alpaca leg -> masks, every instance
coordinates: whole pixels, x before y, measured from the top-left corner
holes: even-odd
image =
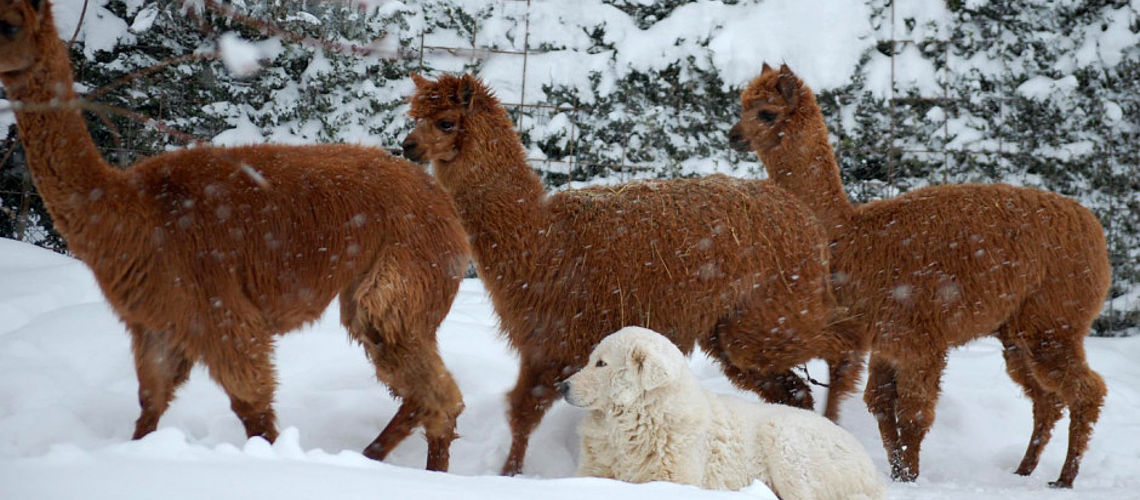
[[[779,404],[801,407],[809,409],[813,407],[813,401],[808,387],[802,379],[789,370],[781,372],[763,372],[742,367],[735,363],[721,347],[721,342],[718,335],[713,335],[700,341],[703,350],[719,362],[720,367],[733,385],[742,390],[754,392],[766,401]]]
[[[893,365],[887,360],[872,354],[869,364],[868,373],[868,380],[864,396],[865,403],[870,411],[877,421],[884,447],[892,470],[891,477],[896,478],[901,476],[903,467],[898,425],[898,410],[897,373]]]
[[[822,356],[829,364],[829,384],[824,416],[834,422],[838,422],[841,403],[850,393],[854,392],[864,365],[864,360],[868,346],[866,340],[871,335],[864,324],[849,318],[827,325],[823,333],[827,350]]]
[[[897,413],[901,463],[902,467],[893,478],[903,481],[912,481],[918,477],[920,452],[922,442],[934,421],[936,403],[939,395],[941,375],[945,367],[945,355],[940,353],[917,361],[914,365],[896,366],[897,373],[896,380],[898,396]]]
[[[794,318],[795,314],[780,315],[778,310],[773,310],[770,304],[756,304],[745,309],[745,313],[721,319],[714,333],[702,342],[708,352],[721,361],[722,367],[738,387],[756,392],[769,402],[809,409],[815,407],[810,388],[802,379],[791,372],[792,367],[806,362],[818,354],[809,343],[816,337],[820,326],[808,318]],[[744,385],[751,378],[752,386]]]
[[[203,357],[212,377],[220,384],[231,400],[231,408],[241,421],[249,438],[260,436],[272,443],[277,438],[276,418],[272,403],[277,382],[271,357],[274,345],[269,340],[248,338],[245,342],[239,340],[211,346],[215,348]],[[236,339],[244,338],[235,334],[230,337]]]
[[[439,417],[436,411],[424,410],[409,400],[404,400],[395,415],[376,438],[364,449],[364,455],[375,460],[382,461],[400,443],[409,436],[417,425],[423,424],[428,443],[428,453],[426,469],[437,471],[448,471],[450,443],[457,437],[455,430],[457,415],[446,415]]]
[[[1032,400],[1034,421],[1033,432],[1024,456],[1015,473],[1026,476],[1032,473],[1038,464],[1041,452],[1050,439],[1054,425],[1061,417],[1064,404],[1056,393],[1042,387],[1033,374],[1029,364],[1028,354],[1024,349],[1009,341],[1004,328],[1000,335],[1004,346],[1003,353],[1006,363],[1006,369],[1010,377],[1023,388],[1024,393]]]
[[[144,328],[132,324],[129,328],[132,336],[132,349],[135,361],[137,378],[139,382],[138,397],[141,409],[141,413],[137,421],[132,439],[139,439],[155,430],[159,419],[169,406],[178,387],[186,381],[193,363],[179,350],[170,345],[165,335],[148,333]]]
[[[1002,330],[1003,342],[1016,344],[1032,377],[1044,392],[1053,394],[1050,398],[1041,397],[1041,405],[1034,399],[1035,424],[1034,439],[1042,438],[1039,446],[1043,446],[1056,419],[1057,399],[1068,407],[1070,420],[1068,448],[1065,462],[1059,478],[1049,485],[1070,488],[1079,470],[1079,465],[1106,394],[1106,388],[1102,378],[1087,365],[1083,342],[1101,306],[1100,299],[1094,297],[1083,299],[1084,303],[1059,310],[1051,304],[1060,303],[1059,299],[1036,295],[1029,298],[1017,314],[1015,326]],[[1039,454],[1041,450],[1031,450],[1035,444],[1033,440],[1019,470],[1032,468],[1025,461],[1031,458],[1030,453]]]
[[[1083,346],[1083,337],[1087,327],[1078,336],[1058,338],[1031,344],[1029,348],[1031,369],[1039,382],[1047,389],[1057,392],[1069,409],[1070,424],[1068,448],[1065,462],[1058,479],[1049,484],[1054,487],[1071,488],[1073,481],[1078,473],[1081,459],[1087,447],[1093,426],[1098,419],[1107,390],[1102,378],[1086,364]]]
[[[829,361],[829,378],[828,391],[824,416],[834,422],[838,422],[840,407],[841,402],[854,390],[863,366],[864,351],[851,351],[839,359]]]
[[[515,386],[508,395],[509,405],[509,421],[512,434],[512,441],[510,451],[501,471],[501,475],[516,475],[521,473],[530,436],[533,431],[558,395],[553,385],[561,378],[562,368],[561,363],[541,363],[523,358],[518,378]]]
[[[381,432],[362,452],[366,457],[382,462],[396,446],[410,435],[418,424],[418,413],[416,408],[406,400],[403,400],[396,413]]]
[[[451,442],[457,437],[455,430],[458,417],[464,407],[459,389],[454,380],[444,366],[434,342],[429,346],[419,341],[408,342],[396,339],[381,345],[369,345],[366,349],[376,368],[378,378],[390,387],[393,394],[402,399],[401,407],[389,423],[365,450],[365,455],[377,460],[382,460],[419,425],[423,425],[428,444],[427,470],[446,471],[449,466],[449,450]]]
[[[1064,391],[1067,397],[1074,398],[1068,404],[1070,412],[1069,440],[1066,457],[1062,470],[1057,480],[1049,483],[1051,487],[1066,488],[1072,488],[1073,482],[1079,471],[1080,463],[1084,453],[1087,449],[1093,426],[1098,419],[1107,389],[1101,377],[1086,366],[1087,373],[1079,376],[1080,380],[1070,385],[1071,391]]]
[[[459,389],[440,356],[435,334],[445,316],[458,289],[458,280],[439,269],[428,267],[414,274],[437,278],[427,280],[416,287],[409,287],[406,278],[410,263],[421,263],[416,256],[393,253],[375,263],[371,271],[343,290],[340,296],[342,321],[351,336],[365,347],[365,352],[374,365],[378,379],[388,386],[393,395],[402,401],[396,414],[375,439],[364,450],[365,456],[381,461],[419,425],[423,426],[428,444],[427,470],[448,470],[450,444],[456,437],[456,422],[464,407]]]
[[[763,373],[753,370],[746,370],[730,364],[722,364],[722,369],[731,382],[740,389],[755,392],[768,402],[807,409],[814,409],[814,402],[810,393],[810,389],[802,378],[790,371],[778,373]]]
[[[760,386],[762,391],[770,393],[773,385],[784,393],[776,402],[808,409],[814,409],[813,397],[810,389],[802,378],[792,373],[791,369],[814,358],[828,358],[838,352],[847,352],[860,346],[857,342],[849,345],[827,324],[835,309],[835,302],[827,278],[829,274],[826,258],[816,252],[783,256],[791,265],[783,268],[758,290],[751,302],[738,309],[735,317],[720,319],[716,334],[723,350],[737,367],[766,375],[771,381]],[[832,372],[844,377],[848,371]],[[837,415],[838,409],[833,407],[833,413]],[[846,381],[840,381],[840,386],[846,385]]]

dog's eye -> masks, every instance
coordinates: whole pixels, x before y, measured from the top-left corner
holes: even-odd
[[[760,120],[770,123],[774,121],[777,117],[777,113],[767,110],[762,110],[757,115]]]
[[[602,360],[598,360],[595,365],[595,367],[605,367],[606,365],[606,363]]]
[[[453,130],[455,126],[455,122],[444,120],[442,120],[437,123],[437,126],[440,130],[445,132]]]

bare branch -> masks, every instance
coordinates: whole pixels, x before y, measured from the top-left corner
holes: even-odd
[[[72,47],[77,38],[85,19],[85,16],[87,12],[89,0],[84,0],[83,6],[74,32],[67,44],[68,52]]]
[[[204,52],[200,53],[187,54],[166,59],[149,66],[142,68],[98,88],[87,94],[89,99],[95,99],[118,87],[140,78],[145,77],[162,70],[170,66],[187,62],[218,59],[219,55],[217,52]]]

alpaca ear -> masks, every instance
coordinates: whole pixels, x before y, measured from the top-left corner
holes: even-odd
[[[469,112],[474,109],[477,99],[477,87],[478,83],[472,75],[465,74],[461,80],[457,96],[460,105],[466,107]]]
[[[777,88],[788,105],[793,107],[797,104],[798,96],[798,79],[786,64],[782,64],[777,80]]]
[[[639,374],[642,385],[646,391],[655,389],[664,385],[676,377],[676,371],[675,367],[669,366],[661,356],[652,356],[645,346],[638,345],[634,347],[631,353],[631,359],[635,368]]]
[[[410,76],[417,89],[421,89],[425,87],[431,83],[431,82],[418,73],[412,72]]]
[[[772,67],[765,62],[766,63],[763,63],[761,75],[769,73],[773,71],[774,71]]]

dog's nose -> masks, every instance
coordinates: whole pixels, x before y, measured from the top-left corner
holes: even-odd
[[[414,140],[410,138],[406,138],[401,144],[403,156],[412,161],[418,161],[421,159],[421,155],[417,150],[418,143]]]
[[[564,398],[569,391],[570,385],[568,381],[562,381],[555,384],[555,387]]]

